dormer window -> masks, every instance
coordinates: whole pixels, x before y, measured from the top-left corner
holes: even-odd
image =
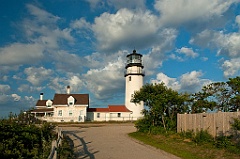
[[[68,106],[73,106],[75,104],[75,100],[71,95],[70,98],[69,96],[67,100]]]
[[[46,103],[46,107],[52,107],[52,103],[54,103],[50,100],[47,100]]]

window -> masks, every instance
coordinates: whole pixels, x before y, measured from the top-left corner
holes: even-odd
[[[62,110],[59,110],[58,112],[58,116],[62,116]]]
[[[71,95],[69,98],[68,96],[67,102],[69,106],[74,106],[75,102],[75,100]]]
[[[131,76],[129,76],[129,81],[131,81]]]
[[[72,110],[69,110],[69,116],[72,116]]]
[[[100,113],[97,113],[97,118],[100,118]]]
[[[121,113],[118,113],[117,116],[120,117],[121,117]]]

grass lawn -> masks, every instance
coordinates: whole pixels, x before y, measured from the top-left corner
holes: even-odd
[[[185,139],[185,140],[181,138],[178,134],[166,135],[150,135],[138,132],[133,132],[135,133],[130,133],[129,136],[138,140],[144,143],[165,151],[181,158],[186,159],[224,159],[239,159],[240,155],[234,154],[227,151],[223,149],[218,149],[213,145],[210,143],[205,143],[198,145],[197,145],[189,140]]]

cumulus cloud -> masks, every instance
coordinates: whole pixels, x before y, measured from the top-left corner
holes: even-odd
[[[155,37],[157,36],[159,27],[158,21],[156,16],[152,14],[148,11],[142,12],[144,11],[138,11],[134,12],[127,9],[120,9],[116,14],[104,13],[99,17],[95,18],[95,22],[92,26],[94,33],[98,42],[99,49],[104,50],[111,50],[115,49],[116,50],[124,46],[130,48],[134,46],[137,48],[142,48],[148,44],[156,41]]]
[[[240,55],[240,51],[239,53],[240,47],[240,33],[236,32],[230,33],[225,33],[221,31],[216,31],[204,30],[195,37],[190,40],[190,43],[194,43],[199,45],[203,47],[207,47],[211,48],[216,49],[218,50],[217,55],[226,55],[232,58],[239,57]]]
[[[44,48],[40,45],[38,44],[28,44],[16,43],[11,44],[11,45],[0,48],[0,57],[1,55],[0,61],[0,65],[13,65],[30,64],[35,63],[43,58],[43,52]]]
[[[235,20],[239,28],[240,28],[240,15],[236,16],[236,19]]]
[[[88,22],[87,22],[85,18],[81,17],[81,18],[72,22],[71,22],[70,26],[72,27],[70,28],[77,29],[91,29],[91,24]]]
[[[91,69],[84,75],[86,80],[86,84],[90,91],[99,99],[106,99],[110,97],[110,96],[114,96],[115,93],[123,93],[124,91],[124,69],[123,71],[124,65],[123,66],[124,62],[119,58],[114,61],[110,62],[103,68],[95,69]]]
[[[26,6],[31,16],[24,19],[21,23],[17,24],[18,28],[22,34],[25,38],[20,42],[16,42],[9,45],[3,46],[5,47],[0,48],[0,65],[4,65],[8,66],[28,64],[33,64],[40,61],[47,55],[46,52],[54,52],[53,49],[59,49],[59,43],[64,40],[70,43],[74,43],[74,39],[71,35],[71,29],[67,28],[61,29],[57,26],[57,22],[60,18],[49,13],[31,4],[27,4]]]
[[[11,97],[12,97],[14,101],[20,101],[21,98],[22,97],[16,94],[12,94]]]
[[[126,0],[107,0],[107,2],[109,6],[113,6],[117,9],[125,8],[132,9],[138,8],[139,10],[139,8],[144,9],[145,7],[145,0],[130,0],[132,1]]]
[[[194,52],[192,48],[182,47],[181,49],[177,49],[176,52],[180,53],[178,54],[183,54],[188,57],[195,58],[198,56],[198,53]]]
[[[177,78],[172,78],[162,73],[158,73],[156,77],[156,79],[152,79],[151,82],[154,83],[161,83],[161,82],[165,83],[166,86],[171,88],[177,91],[184,92],[193,93],[197,92],[201,90],[203,86],[211,83],[211,80],[201,78],[203,74],[202,73],[201,71],[193,71],[186,73]]]
[[[52,60],[53,58],[55,62],[54,63],[57,70],[64,72],[74,72],[78,73],[82,68],[83,67],[87,65],[87,61],[84,60],[86,59],[81,58],[76,54],[72,54],[66,51],[62,50],[57,50],[59,51],[53,52],[50,56]]]
[[[113,7],[116,9],[126,8],[131,9],[140,8],[144,9],[145,7],[145,0],[130,0],[132,1],[126,0],[108,0],[104,1],[98,0],[86,0],[90,5],[92,10],[93,10],[97,7],[101,7],[103,8],[108,6]]]
[[[227,78],[234,75],[238,75],[237,73],[239,69],[240,68],[238,63],[240,54],[240,33],[238,32],[229,33],[225,33],[221,31],[216,31],[204,30],[196,36],[189,41],[202,47],[208,47],[212,49],[216,50],[216,55],[221,56],[225,56],[229,59],[224,61],[222,65],[222,68],[224,72],[224,76]]]
[[[9,85],[1,84],[0,85],[0,92],[5,94],[6,93],[10,91],[11,87]]]
[[[210,19],[214,17],[218,17],[228,10],[230,6],[236,2],[238,2],[238,0],[227,0],[229,1],[221,0],[210,1],[208,0],[203,0],[199,1],[195,0],[177,0],[179,1],[171,0],[156,0],[154,5],[155,9],[161,13],[160,21],[164,24],[178,24],[198,19],[199,20],[205,21]]]
[[[240,71],[240,58],[236,58],[229,60],[225,60],[222,65],[222,68],[224,72],[224,75],[226,78],[231,77],[235,75],[239,76],[240,74],[239,69]]]
[[[51,69],[47,69],[43,67],[35,68],[37,67],[28,67],[30,68],[26,68],[24,71],[24,72],[27,76],[27,81],[28,81],[32,84],[36,86],[38,86],[42,84],[42,82],[48,79],[52,76],[53,72]]]
[[[156,44],[152,46],[151,50],[145,55],[143,57],[143,62],[147,76],[155,74],[156,69],[162,66],[162,62],[166,59],[166,52],[167,52],[173,48],[174,44],[174,42],[177,36],[177,32],[175,29],[167,28],[166,29],[162,29],[159,33],[160,40]]]
[[[18,91],[23,92],[37,92],[35,91],[39,92],[45,88],[46,87],[40,86],[31,86],[27,84],[22,84],[18,87]]]

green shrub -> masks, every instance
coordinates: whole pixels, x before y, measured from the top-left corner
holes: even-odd
[[[197,131],[195,134],[195,136],[193,136],[192,141],[198,144],[201,143],[213,142],[214,140],[213,141],[214,138],[209,134],[207,130],[200,130],[202,131]]]
[[[150,126],[150,131],[149,132],[154,135],[161,134],[165,134],[166,132],[166,131],[163,127],[157,126],[152,126],[151,128]]]
[[[231,145],[232,145],[231,141],[230,141],[229,137],[225,136],[219,136],[221,137],[217,137],[215,142],[215,146],[218,148],[226,148]]]
[[[141,119],[140,119],[135,122],[135,127],[136,127],[138,132],[141,132],[146,133],[150,131],[151,122],[147,119],[145,118]]]

